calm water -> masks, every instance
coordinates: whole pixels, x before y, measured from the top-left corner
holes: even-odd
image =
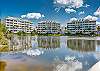
[[[98,37],[79,37],[81,38],[74,37],[60,36],[62,37],[46,36],[27,36],[21,37],[14,35],[9,42],[9,48],[6,48],[6,52],[3,48],[0,52],[0,71],[88,71],[94,64],[100,60],[100,38]]]

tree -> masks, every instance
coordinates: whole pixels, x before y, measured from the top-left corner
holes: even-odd
[[[91,36],[97,35],[94,33],[96,32],[91,32],[90,35]]]
[[[66,31],[68,32],[66,33],[68,36],[72,35],[70,31]]]
[[[37,34],[36,30],[34,30],[30,33],[33,35]]]
[[[4,24],[5,23],[1,23],[0,21],[0,32],[3,32],[5,35],[7,31],[7,29]]]
[[[4,24],[0,22],[0,45],[8,45],[8,41],[5,35],[8,35],[6,34],[7,30]]]
[[[16,34],[21,35],[25,35],[27,34],[23,31],[20,31]]]

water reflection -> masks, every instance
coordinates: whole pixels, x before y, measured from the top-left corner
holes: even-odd
[[[7,62],[1,61],[0,62],[0,71],[5,71],[5,68],[7,64],[5,63]]]
[[[58,48],[60,47],[60,37],[45,37],[41,36],[43,37],[38,37],[37,39],[38,43],[38,47],[43,48],[50,49],[53,48],[51,49]]]
[[[34,49],[30,49],[28,50],[24,50],[22,53],[26,54],[30,56],[38,56],[44,53],[45,52],[39,49],[36,49],[32,50]]]
[[[9,42],[9,51],[13,51],[10,53],[11,52],[4,53],[0,53],[0,60],[6,60],[7,64],[5,62],[5,64],[2,68],[6,69],[5,68],[6,64],[8,69],[4,71],[18,71],[18,67],[19,69],[19,71],[67,71],[86,71],[93,66],[96,62],[100,60],[100,40],[96,40],[95,38],[91,39],[90,38],[84,39],[69,38],[65,36],[58,37],[52,36],[19,36],[14,35]],[[54,58],[56,58],[57,56],[58,60]],[[13,53],[13,52],[17,52],[18,53]]]
[[[26,50],[32,47],[32,37],[30,36],[17,36],[15,35],[11,37],[11,40],[9,40],[9,51],[15,51]]]
[[[92,51],[90,52],[95,51],[96,51],[96,47],[97,47],[97,49],[100,44],[100,40],[92,40],[78,39],[69,39],[68,41],[67,39],[67,44],[68,48],[72,48],[70,49],[83,52],[87,52]]]
[[[54,71],[67,71],[65,70],[70,71],[81,71],[82,69],[82,63],[77,61],[78,62],[74,62],[62,63],[60,64],[55,67]]]
[[[15,35],[11,37],[11,40],[9,40],[9,48],[5,48],[4,50],[8,52],[9,51],[16,51],[27,50],[33,47],[34,49],[35,47],[49,49],[61,48],[61,46],[67,47],[73,50],[83,52],[87,52],[100,51],[100,40],[92,39],[93,40],[89,39],[91,40],[87,39],[74,39],[72,38],[68,39],[64,37],[62,38],[63,37],[59,37],[49,36],[50,37],[46,36],[40,36],[36,37],[28,36],[17,36]],[[61,39],[63,39],[64,38],[64,40],[61,41]],[[62,43],[63,41],[63,45],[61,45]],[[1,53],[3,51],[2,49]],[[66,45],[68,46],[65,46]]]

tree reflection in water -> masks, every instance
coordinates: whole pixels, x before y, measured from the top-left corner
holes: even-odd
[[[31,41],[32,37],[30,36],[13,36],[10,41],[10,46],[9,46],[11,51],[23,50],[28,49],[32,47],[32,39]]]
[[[32,37],[30,36],[20,36],[14,35],[14,37],[13,35],[9,41],[9,47],[6,48],[6,50],[2,50],[1,52],[6,51],[4,52],[15,51],[13,52],[17,51],[26,50],[32,47]]]

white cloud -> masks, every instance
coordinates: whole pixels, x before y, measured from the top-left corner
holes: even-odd
[[[87,4],[82,7],[87,7],[91,6]]]
[[[42,17],[46,17],[43,15],[42,13]]]
[[[27,16],[25,15],[21,15],[21,18],[25,18]]]
[[[56,0],[55,3],[63,4],[67,4],[68,1],[66,0]]]
[[[83,0],[54,0],[54,3],[58,5],[59,6],[61,6],[66,7],[66,6],[70,8],[79,8],[83,6]]]
[[[72,18],[71,17],[70,22],[75,21],[78,19],[76,18]]]
[[[87,20],[85,19],[90,20],[95,20],[95,22],[98,18],[94,16],[89,15],[83,19]]]
[[[59,12],[61,8],[55,8],[55,11],[58,12]]]
[[[30,56],[38,56],[44,53],[45,52],[40,49],[33,49],[35,50],[30,49],[28,50],[24,50],[22,53],[26,54]]]
[[[96,16],[99,16],[100,18],[100,6],[95,13],[94,11],[94,15]]]
[[[96,21],[96,24],[99,25],[100,25],[100,22]]]
[[[84,11],[80,11],[82,12],[79,12],[79,16],[80,15],[84,14]]]
[[[96,22],[97,25],[100,25],[100,18],[98,18]]]
[[[24,18],[33,19],[39,19],[46,16],[42,15],[44,14],[38,13],[29,13],[25,15],[20,16],[22,17],[20,18]]]
[[[85,17],[84,20],[91,20],[89,21],[93,20],[91,21],[97,21],[98,19],[98,18],[94,16],[89,15]],[[79,20],[80,19],[74,18],[72,18],[68,21],[70,22]],[[100,23],[99,21],[96,23]]]
[[[68,8],[65,9],[65,10],[67,13],[76,12],[76,10]]]

